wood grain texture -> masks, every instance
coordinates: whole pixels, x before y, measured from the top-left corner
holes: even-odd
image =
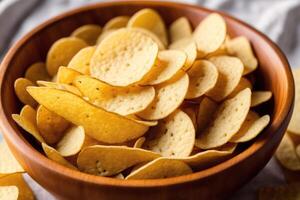
[[[273,94],[273,103],[261,109],[271,114],[271,123],[261,135],[250,145],[243,147],[243,151],[227,161],[205,170],[185,176],[156,180],[133,180],[127,181],[94,176],[71,170],[57,164],[44,157],[38,150],[40,148],[37,144],[30,145],[32,138],[28,137],[14,122],[11,117],[11,113],[18,113],[21,105],[14,93],[13,86],[14,80],[24,75],[25,70],[33,63],[39,61],[44,61],[49,47],[55,40],[68,35],[76,28],[84,24],[96,23],[102,25],[111,18],[120,15],[131,15],[139,9],[148,7],[156,9],[168,24],[182,16],[187,16],[194,28],[202,18],[213,11],[196,6],[169,2],[129,1],[114,2],[102,3],[86,6],[60,15],[40,25],[25,36],[10,49],[2,62],[0,71],[1,93],[0,127],[13,153],[21,164],[36,181],[60,199],[128,199],[132,200],[137,199],[218,199],[226,197],[247,182],[261,170],[272,156],[285,131],[291,116],[293,106],[294,92],[293,79],[289,65],[285,57],[278,47],[264,35],[248,25],[223,13],[229,28],[229,32],[231,36],[245,35],[251,42],[259,62],[259,68],[255,73],[254,77],[257,83],[255,87],[260,89],[271,90]]]

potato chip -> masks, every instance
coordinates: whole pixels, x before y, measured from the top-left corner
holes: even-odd
[[[230,41],[230,37],[227,35],[224,42],[223,43],[217,50],[206,55],[205,58],[208,59],[212,57],[220,56],[224,55],[228,55],[227,47],[226,44]],[[200,58],[204,56],[202,55],[200,51],[198,57]]]
[[[233,98],[235,96],[241,91],[247,88],[250,88],[252,91],[252,86],[251,82],[247,79],[243,77],[242,77],[239,82],[235,89],[229,94],[227,98]]]
[[[14,83],[14,87],[15,93],[20,101],[24,104],[26,105],[27,104],[33,107],[35,107],[37,106],[37,102],[30,96],[26,90],[26,87],[31,86],[32,86],[36,85],[29,80],[25,78],[17,78]]]
[[[57,74],[56,74],[52,77],[51,82],[57,82]],[[37,80],[37,82],[38,82],[38,81]]]
[[[140,83],[140,84],[145,85],[155,85],[160,84],[172,78],[184,65],[187,57],[183,51],[173,50],[166,50],[164,51],[160,51],[158,55],[158,61],[151,70],[143,79]]]
[[[206,128],[211,120],[212,120],[214,112],[217,110],[218,106],[218,104],[206,97],[200,102],[197,118],[197,132],[200,133]]]
[[[34,109],[30,106],[29,105],[25,105],[21,110],[20,112],[20,116],[21,116],[28,119],[28,120],[34,124],[36,124],[36,114],[37,114],[35,109]]]
[[[118,16],[116,17],[115,17],[111,19],[104,25],[103,30],[104,31],[110,30],[113,29],[117,29],[121,28],[126,27],[130,17],[128,16]]]
[[[124,146],[112,146],[96,145],[94,146],[88,147],[84,149],[79,153],[77,162],[79,169],[87,173],[102,176],[110,176],[115,175],[130,167],[140,163],[153,160],[159,157],[159,154],[149,151],[144,150],[139,148],[132,148]]]
[[[218,77],[218,71],[214,64],[208,61],[204,60],[199,60],[195,62],[194,63],[187,73],[188,73],[190,82],[189,86],[188,91],[185,98],[190,99],[197,98],[203,95],[207,92],[214,88],[215,84],[217,83]]]
[[[82,96],[81,92],[74,86],[66,84],[53,82],[41,81],[37,81],[38,85],[41,86],[45,86],[51,88],[63,90],[70,92],[79,96]]]
[[[82,148],[85,141],[85,134],[84,130],[82,126],[71,126],[64,134],[64,135],[61,140],[57,143],[56,148],[57,151],[64,157],[66,157],[74,155],[78,153]]]
[[[0,162],[0,174],[7,174],[19,172],[24,172],[24,170],[22,167],[15,158],[13,154],[11,152],[8,146],[4,140],[3,139],[0,143],[0,153],[1,157]]]
[[[184,67],[182,69],[186,71],[190,68],[196,59],[197,57],[197,50],[196,43],[190,38],[184,38],[182,39],[177,41],[173,43],[168,47],[171,49],[175,49],[184,51],[186,53],[187,57]]]
[[[17,187],[15,186],[0,186],[0,199],[3,200],[17,200],[19,195],[19,191]]]
[[[186,106],[182,106],[181,110],[187,114],[190,118],[191,119],[194,126],[195,130],[197,129],[197,110],[198,108],[193,105],[190,105]]]
[[[179,107],[182,102],[183,101],[187,91],[189,83],[189,78],[184,72],[183,76],[181,73],[167,82],[163,84],[159,85],[155,87],[156,93],[156,95],[152,103],[143,111],[136,114],[140,117],[147,120],[156,120],[164,118],[174,111],[175,109]]]
[[[121,173],[118,174],[114,176],[113,177],[113,178],[120,179],[125,179],[124,175]]]
[[[243,69],[243,65],[241,61],[238,58],[226,56],[217,56],[219,57],[214,57],[209,60],[216,66],[219,73],[217,82],[214,88],[207,93],[206,94],[214,100],[216,101],[220,101],[227,97],[237,86],[239,83],[242,75]]]
[[[149,37],[158,45],[158,49],[161,50],[165,50],[166,48],[165,46],[158,36],[149,30],[142,28],[134,27],[136,28],[132,28],[130,29],[136,30],[142,33],[148,37]]]
[[[294,183],[286,184],[280,186],[270,187],[264,187],[259,189],[259,193],[258,198],[260,200],[298,200],[300,197],[300,184],[297,182]]]
[[[154,33],[158,36],[165,46],[166,45],[168,44],[167,32],[166,29],[164,22],[160,16],[155,10],[147,8],[146,8],[137,12],[132,16],[128,22],[127,26],[130,27],[137,27],[146,29],[153,32]]]
[[[251,102],[251,107],[254,107],[259,105],[271,99],[272,95],[272,92],[268,91],[255,91],[252,93]]]
[[[137,86],[121,87],[114,87],[88,76],[78,76],[73,83],[83,94],[83,95],[88,97],[91,102],[95,105],[100,107],[108,111],[117,113],[121,115],[127,115],[131,114],[136,113],[145,109],[153,100],[155,96],[155,91],[153,87],[141,87]]]
[[[48,81],[50,80],[50,76],[48,74],[46,69],[46,65],[42,62],[38,62],[33,64],[29,67],[28,68],[25,73],[25,78],[33,82],[34,83],[38,80],[43,80]]]
[[[216,51],[223,43],[226,37],[226,25],[225,21],[222,16],[217,13],[212,13],[202,20],[199,24],[194,31],[193,36],[195,41],[197,45],[197,48],[201,55],[205,55],[212,52]]]
[[[98,37],[101,33],[102,30],[100,26],[98,25],[92,24],[89,24],[81,26],[72,32],[71,36],[79,38],[83,40],[89,45],[95,45]]]
[[[241,60],[244,65],[244,70],[243,75],[248,74],[255,70],[257,68],[258,64],[258,62],[254,55],[253,51],[252,50],[251,45],[249,41],[246,37],[242,36],[231,39],[228,43],[227,41],[226,46],[229,53],[230,54],[236,56]]]
[[[187,18],[185,17],[181,17],[177,19],[170,25],[169,30],[170,39],[172,43],[181,39],[191,37],[192,35],[192,29],[190,24]]]
[[[293,73],[295,84],[295,101],[294,110],[290,123],[288,127],[288,131],[289,131],[295,134],[300,135],[300,99],[300,70],[299,68],[297,69],[293,69]]]
[[[66,84],[72,84],[74,79],[78,76],[82,74],[77,71],[67,67],[62,66],[60,67],[59,67],[57,75],[57,81],[56,81],[57,83]]]
[[[77,168],[70,163],[64,158],[62,157],[58,151],[44,143],[42,143],[42,147],[44,152],[49,159],[55,162],[64,166],[72,169],[77,170]]]
[[[40,105],[37,110],[36,121],[39,132],[42,136],[48,145],[49,144],[54,144],[58,142],[63,136],[64,132],[68,127],[69,126],[69,122],[67,121],[62,117],[53,112],[49,111],[45,106],[41,105]]]
[[[270,116],[269,115],[265,115],[261,117],[256,113],[252,111],[250,111],[247,116],[239,131],[230,139],[230,142],[236,142],[234,143],[242,142],[246,142],[251,140],[257,136],[268,124],[270,120]]]
[[[180,160],[168,158],[165,158],[161,157],[163,158],[158,158],[148,163],[129,174],[126,178],[127,180],[134,179],[156,179],[174,177],[189,174],[193,172],[191,168],[186,164]]]
[[[218,107],[216,112],[213,115],[213,119],[210,123],[208,127],[202,132],[196,140],[195,145],[202,149],[209,149],[221,146],[229,141],[231,137],[237,133],[241,127],[249,111],[251,100],[251,90],[248,88],[237,94],[234,98],[226,100]]]
[[[171,115],[164,119],[159,122],[158,126],[154,127],[149,131],[147,139],[143,145],[143,148],[147,149],[151,151],[156,152],[166,157],[182,157],[189,156],[193,149],[194,144],[195,140],[195,129],[193,123],[187,114],[186,114],[180,110],[177,110],[171,114]]]
[[[109,30],[103,31],[97,39],[97,43],[96,41],[97,45],[98,45],[108,36],[112,33],[118,29],[111,29]]]
[[[135,29],[128,29],[124,28],[116,31],[111,34],[102,41],[97,48],[91,60],[90,72],[92,76],[103,81],[115,86],[126,86],[132,84],[141,80],[151,69],[155,62],[158,52],[158,47],[156,43],[150,38]]]
[[[78,96],[68,92],[51,88],[39,87],[30,87],[26,89],[40,104],[44,106],[51,111],[61,116],[74,124],[79,126],[83,126],[86,134],[93,138],[106,143],[120,143],[128,141],[139,137],[143,135],[148,129],[148,127],[129,119],[114,113],[107,112],[100,108],[94,106]]]
[[[70,61],[68,64],[68,68],[74,69],[75,70],[83,74],[88,75],[90,74],[90,61],[96,49],[97,48],[93,46],[89,46],[82,49],[77,53],[74,56]]]
[[[134,144],[133,148],[142,148],[143,145],[146,139],[145,137],[141,137],[137,139]]]
[[[276,155],[275,153],[277,159],[283,167],[293,171],[297,171],[300,170],[300,158],[297,156],[294,143],[293,142],[289,135],[286,133],[283,138],[281,142],[276,151]]]
[[[62,38],[58,40],[53,44],[48,52],[46,61],[47,71],[50,76],[54,76],[57,72],[59,67],[62,66],[67,66],[69,62],[76,53],[81,49],[87,46],[87,44],[82,40],[78,38],[72,37],[68,37],[66,38]]]

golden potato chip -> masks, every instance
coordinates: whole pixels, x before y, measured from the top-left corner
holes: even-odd
[[[184,67],[182,69],[186,71],[190,68],[196,59],[197,57],[197,50],[196,43],[190,38],[184,38],[182,39],[177,41],[173,43],[168,47],[171,49],[175,49],[184,51],[186,53],[187,57]]]
[[[31,107],[32,106],[26,105],[21,109],[20,113],[20,117],[21,116],[28,119],[31,122],[35,124],[36,124],[36,110]]]
[[[173,50],[167,50],[163,51],[160,51],[158,55],[158,61],[151,70],[143,79],[140,83],[140,84],[145,85],[155,85],[160,84],[172,78],[184,65],[187,57],[183,51]]]
[[[257,136],[268,124],[270,120],[270,116],[269,115],[265,115],[261,117],[256,113],[250,110],[246,118],[240,129],[230,140],[230,142],[236,142],[234,143],[242,142],[246,142],[251,140]]]
[[[194,144],[195,140],[195,129],[192,121],[187,114],[180,110],[177,110],[166,118],[160,121],[159,122],[158,126],[154,127],[149,131],[148,136],[142,147],[151,151],[156,152],[166,157],[182,157],[189,156],[193,149]]]
[[[248,74],[255,70],[257,68],[258,62],[254,55],[253,51],[252,50],[251,45],[249,41],[246,37],[242,36],[231,39],[228,43],[227,41],[226,46],[229,53],[230,54],[236,56],[241,60],[244,65],[244,70],[243,75]]]
[[[73,80],[78,76],[82,74],[77,71],[67,67],[62,66],[58,68],[57,78],[56,82],[58,83],[67,84],[72,84]]]
[[[100,43],[91,59],[90,74],[94,77],[115,86],[126,86],[132,84],[141,80],[151,69],[155,62],[158,52],[158,47],[156,43],[150,38],[135,29],[129,29],[123,28],[114,32],[107,37]]]
[[[300,68],[296,68],[298,69],[293,69],[293,73],[295,84],[295,99],[294,110],[290,123],[288,127],[288,131],[289,131],[295,134],[300,135],[300,99]]]
[[[226,56],[217,56],[219,57],[214,57],[209,60],[216,66],[219,73],[217,82],[214,88],[207,93],[206,94],[214,100],[216,101],[220,101],[227,97],[237,86],[239,83],[242,75],[243,69],[243,65],[241,61],[238,58]]]
[[[181,161],[176,159],[169,158],[165,158],[161,157],[163,158],[158,158],[146,164],[129,174],[126,178],[127,180],[132,179],[156,179],[174,177],[189,174],[193,172],[191,168],[188,165]]]
[[[227,35],[224,42],[223,43],[217,50],[206,55],[205,58],[208,59],[212,57],[226,55],[228,54],[227,48],[226,44],[230,41],[230,37]],[[200,51],[198,57],[200,58],[204,56],[202,55]]]
[[[208,61],[204,60],[199,60],[195,62],[194,63],[187,73],[189,76],[190,83],[189,86],[188,91],[185,98],[189,99],[196,98],[197,98],[203,95],[214,87],[217,82],[218,78],[218,71],[214,64]]]
[[[166,48],[165,46],[158,36],[149,30],[142,28],[134,27],[136,28],[132,28],[130,29],[136,30],[142,33],[148,37],[149,37],[158,45],[158,49],[161,50],[165,50]]]
[[[120,173],[116,175],[112,178],[121,179],[125,179],[124,175],[121,173]]]
[[[83,40],[89,45],[95,45],[98,37],[101,33],[102,30],[100,26],[99,25],[91,24],[86,24],[88,25],[84,25],[78,28],[72,32],[71,36],[82,39]]]
[[[206,97],[200,102],[199,107],[197,118],[197,131],[198,133],[202,133],[212,119],[214,113],[217,109],[218,108],[218,104]]]
[[[110,30],[103,31],[97,39],[97,43],[96,41],[97,45],[98,45],[108,36],[112,33],[118,29],[108,29]]]
[[[294,182],[296,183],[285,184],[280,186],[270,187],[264,187],[259,189],[259,193],[258,198],[260,200],[298,200],[300,196],[300,186],[299,182]]]
[[[216,51],[223,43],[226,37],[227,30],[225,21],[222,16],[216,13],[212,13],[202,20],[199,24],[194,31],[193,36],[195,41],[197,45],[197,48],[201,55],[205,55],[212,52]]]
[[[251,107],[254,107],[259,105],[271,99],[272,95],[272,92],[268,91],[253,91],[251,99]]]
[[[3,200],[18,200],[19,195],[19,191],[17,187],[15,186],[0,186],[0,199]]]
[[[100,142],[87,135],[85,135],[85,139],[81,149],[84,149],[86,147],[100,144]]]
[[[77,154],[82,148],[85,141],[85,134],[84,130],[82,126],[72,126],[65,132],[63,137],[61,139],[57,144],[56,146],[56,150],[64,157],[71,156]]]
[[[140,163],[153,160],[159,157],[159,154],[149,151],[144,150],[139,148],[132,148],[124,146],[110,146],[97,145],[89,147],[84,149],[79,153],[78,157],[77,162],[79,169],[87,173],[102,176],[110,176],[115,175],[130,167]]]
[[[43,80],[48,81],[50,80],[50,76],[48,74],[46,69],[46,65],[45,64],[41,62],[38,62],[33,64],[26,70],[25,74],[25,78],[33,82],[34,83],[38,80]]]
[[[155,87],[156,93],[156,95],[152,103],[143,111],[139,113],[136,114],[143,119],[150,120],[156,120],[164,118],[174,111],[175,109],[179,107],[182,102],[183,101],[187,91],[189,83],[189,78],[184,72],[183,76],[181,73],[175,77],[170,80],[169,81]]]
[[[243,77],[240,80],[240,81],[236,87],[230,94],[227,98],[231,98],[235,96],[241,91],[247,88],[250,88],[252,91],[252,86],[251,82],[247,79]]]
[[[117,29],[121,28],[126,27],[130,17],[128,16],[118,16],[116,17],[115,17],[111,19],[104,25],[103,30],[104,31],[110,30],[113,29]]]
[[[142,148],[143,145],[146,139],[145,137],[141,137],[139,138],[135,141],[135,142],[133,147],[136,148]]]
[[[147,126],[156,126],[158,123],[158,121],[146,121],[138,119],[132,119],[138,123],[143,124]]]
[[[213,120],[210,121],[209,125],[199,136],[196,140],[195,145],[202,149],[209,149],[213,148],[218,147],[228,142],[231,138],[234,135],[238,132],[246,118],[249,111],[251,100],[251,90],[248,88],[237,94],[234,98],[226,100],[218,107],[216,112],[213,115]]]
[[[74,86],[66,84],[53,82],[41,81],[37,81],[38,85],[41,86],[45,86],[51,88],[63,90],[70,92],[79,96],[82,96],[81,92]]]
[[[82,49],[77,53],[74,56],[70,61],[68,64],[68,68],[74,69],[75,70],[83,74],[88,75],[90,74],[90,61],[96,49],[97,48],[93,46],[89,46]]]
[[[194,105],[189,105],[187,106],[182,106],[181,110],[187,114],[190,118],[191,119],[194,126],[195,130],[197,129],[197,111],[198,107],[197,109]]]
[[[48,52],[46,61],[47,71],[50,76],[54,76],[57,72],[59,67],[62,66],[67,66],[69,62],[76,53],[81,49],[87,46],[87,44],[82,40],[78,38],[72,37],[68,37],[66,38],[62,38],[58,40],[53,44]]]
[[[57,82],[57,74],[56,74],[52,77],[51,82]],[[37,82],[38,82],[38,81],[37,80]]]
[[[127,26],[130,27],[137,27],[146,29],[155,33],[158,37],[163,43],[165,45],[169,44],[168,43],[167,33],[166,28],[164,22],[160,16],[155,10],[147,8],[145,8],[135,13],[129,20]]]
[[[63,90],[59,90],[51,88],[39,87],[30,87],[26,89],[40,104],[44,106],[51,111],[61,116],[74,124],[79,126],[83,126],[86,134],[93,138],[106,143],[120,143],[128,141],[139,137],[143,135],[148,129],[148,127],[144,125],[114,113],[107,112],[100,108],[94,106],[78,96]]]
[[[69,126],[69,122],[67,121],[62,117],[53,112],[48,110],[45,106],[41,105],[40,105],[37,110],[36,121],[39,132],[42,136],[48,145],[49,144],[54,144],[58,142],[63,136],[64,132],[68,127]]]
[[[155,91],[153,87],[141,87],[137,86],[121,87],[114,87],[88,76],[79,76],[74,80],[73,84],[82,92],[84,96],[88,97],[91,102],[95,105],[100,107],[108,111],[117,113],[121,115],[127,115],[131,114],[136,113],[145,109],[153,100],[155,96]]]
[[[171,42],[174,42],[184,38],[191,37],[192,35],[192,29],[190,24],[187,18],[185,17],[181,17],[177,19],[170,25],[169,29],[169,33]]]
[[[30,96],[26,90],[26,87],[31,86],[32,86],[36,85],[29,80],[25,78],[17,78],[14,83],[14,87],[15,93],[20,101],[24,104],[26,105],[27,104],[33,107],[35,107],[37,106],[37,102]]]
[[[1,157],[0,162],[0,174],[7,174],[19,172],[24,172],[24,170],[22,167],[15,158],[13,154],[11,152],[8,146],[4,140],[3,139],[0,143],[0,153]]]
[[[279,146],[276,151],[276,155],[275,153],[277,159],[283,167],[293,171],[297,171],[300,170],[300,158],[297,156],[294,143],[293,142],[289,135],[286,133],[283,138]]]
[[[50,146],[44,143],[42,143],[42,147],[44,152],[48,158],[55,162],[64,166],[72,169],[77,170],[77,168],[70,163],[64,158],[61,156],[59,152]]]

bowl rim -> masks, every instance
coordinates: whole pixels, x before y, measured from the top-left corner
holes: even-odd
[[[270,133],[268,138],[264,138],[263,142],[258,142],[256,141],[246,149],[233,157],[221,163],[204,170],[190,174],[182,176],[163,179],[143,180],[121,180],[104,177],[96,176],[73,170],[63,166],[49,159],[38,151],[23,138],[19,136],[17,132],[10,124],[8,118],[5,113],[2,100],[3,96],[2,82],[4,82],[4,78],[9,65],[14,56],[31,37],[48,26],[66,17],[82,12],[92,10],[96,7],[108,7],[116,5],[136,5],[143,4],[170,7],[188,7],[192,9],[201,10],[206,13],[217,12],[228,19],[236,22],[249,29],[258,35],[266,41],[276,53],[283,65],[285,73],[286,71],[288,89],[287,94],[287,98],[284,104],[284,108],[277,123],[277,127],[279,129],[285,118],[291,114],[293,106],[294,92],[294,83],[292,73],[287,59],[278,46],[262,33],[246,23],[223,12],[205,8],[197,5],[192,4],[164,1],[142,1],[126,0],[124,1],[113,1],[96,3],[83,6],[62,13],[43,22],[26,34],[13,45],[6,54],[1,63],[0,74],[1,95],[0,102],[1,106],[0,113],[0,128],[8,144],[13,143],[19,145],[15,145],[18,150],[26,152],[30,152],[30,159],[53,172],[62,176],[81,182],[85,182],[91,184],[130,188],[129,187],[139,188],[168,186],[181,184],[196,181],[194,180],[204,179],[208,177],[222,172],[243,161],[258,151],[271,139]]]

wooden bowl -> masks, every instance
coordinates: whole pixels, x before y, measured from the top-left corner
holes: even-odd
[[[167,2],[121,1],[95,4],[79,8],[65,13],[51,19],[34,29],[14,45],[9,51],[2,62],[0,74],[1,86],[1,108],[0,112],[1,122],[1,129],[14,155],[31,177],[46,189],[60,199],[131,199],[217,199],[224,198],[239,188],[257,174],[271,158],[283,135],[289,122],[293,108],[294,88],[293,79],[290,68],[285,56],[275,44],[263,34],[246,24],[221,12],[226,19],[230,36],[244,35],[251,41],[259,62],[259,68],[255,74],[258,88],[273,91],[273,103],[269,104],[266,110],[271,114],[271,122],[264,132],[240,153],[232,158],[208,169],[184,176],[166,179],[150,180],[133,180],[127,181],[89,175],[66,168],[48,159],[32,145],[33,141],[16,124],[11,117],[11,113],[19,113],[21,105],[14,93],[13,86],[15,79],[23,76],[27,67],[36,61],[44,61],[49,48],[54,41],[62,37],[68,36],[75,28],[88,23],[96,23],[102,25],[111,18],[120,15],[130,15],[142,8],[155,8],[161,15],[167,24],[182,16],[187,16],[194,28],[204,16],[214,11],[191,5]]]

